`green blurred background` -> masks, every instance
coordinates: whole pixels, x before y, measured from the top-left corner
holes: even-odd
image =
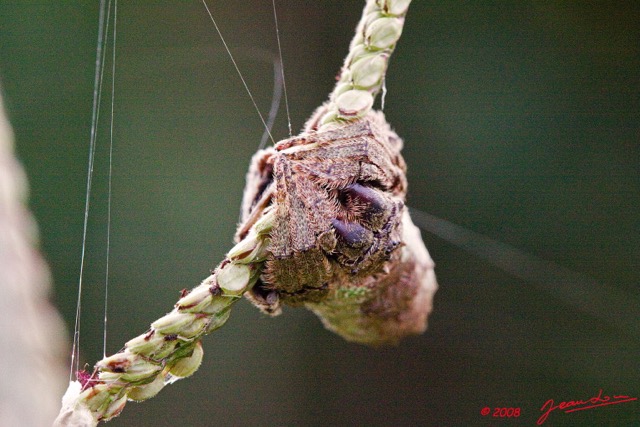
[[[577,308],[584,295],[521,280],[432,234],[422,233],[436,263],[440,286],[427,334],[407,339],[397,348],[371,349],[348,343],[324,330],[312,313],[288,308],[280,318],[266,318],[244,301],[237,305],[227,326],[205,340],[205,361],[196,376],[165,389],[159,396],[143,404],[130,404],[112,426],[186,425],[490,425],[500,421],[479,415],[483,407],[520,407],[523,414],[509,425],[533,425],[545,400],[587,399],[598,393],[640,396],[638,323],[618,323],[607,292],[637,302],[640,258],[640,148],[640,3],[539,1],[503,2],[440,2],[415,0],[411,7],[404,34],[388,71],[386,117],[405,140],[410,205],[607,284],[594,290],[604,299],[588,301],[595,307],[590,313]],[[126,340],[146,330],[150,321],[170,310],[181,289],[196,286],[229,250],[238,214],[246,168],[262,134],[261,124],[201,3],[194,1],[120,1],[118,19],[108,353],[117,351]],[[31,206],[39,222],[42,248],[53,272],[56,303],[70,328],[73,324],[80,257],[99,1],[0,2],[0,76],[7,109],[16,133],[17,151],[31,182]],[[277,1],[292,122],[296,130],[329,93],[361,11],[362,1]],[[270,59],[277,51],[270,0],[209,3],[263,112],[271,102],[273,71]],[[107,183],[108,90],[104,93],[89,228],[82,325],[82,361],[91,364],[101,357]],[[640,405],[638,401],[569,414],[554,414],[547,425],[639,425]],[[282,108],[273,135],[287,137],[285,114]]]

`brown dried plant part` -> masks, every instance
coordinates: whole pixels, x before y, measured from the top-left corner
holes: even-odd
[[[248,294],[250,300],[268,314],[278,314],[282,303],[295,306],[304,305],[318,314],[328,328],[350,340],[372,344],[395,343],[404,335],[423,332],[436,287],[433,264],[419,236],[414,230],[404,204],[406,193],[406,166],[400,154],[403,142],[390,128],[381,112],[372,112],[361,119],[325,130],[316,130],[316,118],[323,114],[322,107],[312,118],[302,135],[279,142],[275,147],[260,151],[254,155],[247,177],[242,209],[242,221],[235,238],[242,239],[267,206],[274,205],[275,221],[270,236],[269,255],[260,281]]]

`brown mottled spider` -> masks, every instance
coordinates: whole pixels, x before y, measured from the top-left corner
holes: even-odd
[[[279,302],[295,305],[322,301],[339,282],[342,286],[346,282],[357,285],[366,277],[383,271],[402,241],[402,222],[406,189],[406,166],[400,154],[402,140],[391,130],[382,113],[374,112],[361,119],[326,131],[316,131],[318,113],[306,124],[306,133],[280,142],[275,147],[257,152],[254,156],[248,173],[242,208],[242,222],[235,238],[242,239],[265,208],[273,205],[276,212],[276,221],[271,233],[270,256],[266,262],[266,271],[251,292],[251,300],[265,312],[275,314],[279,313]]]

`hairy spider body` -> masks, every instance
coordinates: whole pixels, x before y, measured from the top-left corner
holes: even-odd
[[[279,314],[281,304],[304,305],[320,314],[327,327],[335,329],[331,318],[342,319],[341,307],[347,301],[353,316],[366,316],[399,317],[402,313],[380,306],[380,296],[393,289],[395,299],[405,301],[400,304],[405,312],[420,290],[423,271],[416,268],[416,258],[401,249],[406,238],[403,232],[404,224],[410,221],[404,204],[407,186],[405,175],[406,165],[401,155],[402,141],[390,128],[381,112],[372,112],[363,118],[328,130],[316,130],[315,117],[321,116],[321,109],[310,121],[302,135],[281,141],[271,148],[257,152],[254,156],[248,173],[242,208],[242,222],[235,237],[241,240],[265,209],[275,209],[275,222],[270,235],[269,254],[260,282],[248,293],[249,299],[266,313]],[[432,270],[433,265],[427,254],[422,263]],[[421,320],[420,333],[424,328],[425,314]],[[354,298],[344,300],[345,292]]]

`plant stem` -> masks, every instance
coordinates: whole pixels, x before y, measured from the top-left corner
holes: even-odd
[[[263,264],[268,254],[269,235],[273,221],[273,209],[265,212],[251,229],[248,235],[233,248],[216,270],[197,287],[182,296],[170,313],[152,323],[148,331],[127,342],[123,350],[98,362],[93,373],[71,384],[63,401],[63,407],[54,425],[95,425],[100,421],[106,421],[118,415],[128,400],[142,401],[154,396],[166,385],[193,374],[200,365],[203,354],[200,339],[222,326],[229,317],[231,306],[240,299],[243,294],[254,285],[261,273]]]
[[[402,32],[405,17],[411,0],[367,0],[362,16],[350,45],[349,52],[344,62],[338,81],[325,106],[325,110],[319,121],[319,127],[356,119],[365,116],[372,108],[376,96],[384,86],[385,77],[390,57]]]

